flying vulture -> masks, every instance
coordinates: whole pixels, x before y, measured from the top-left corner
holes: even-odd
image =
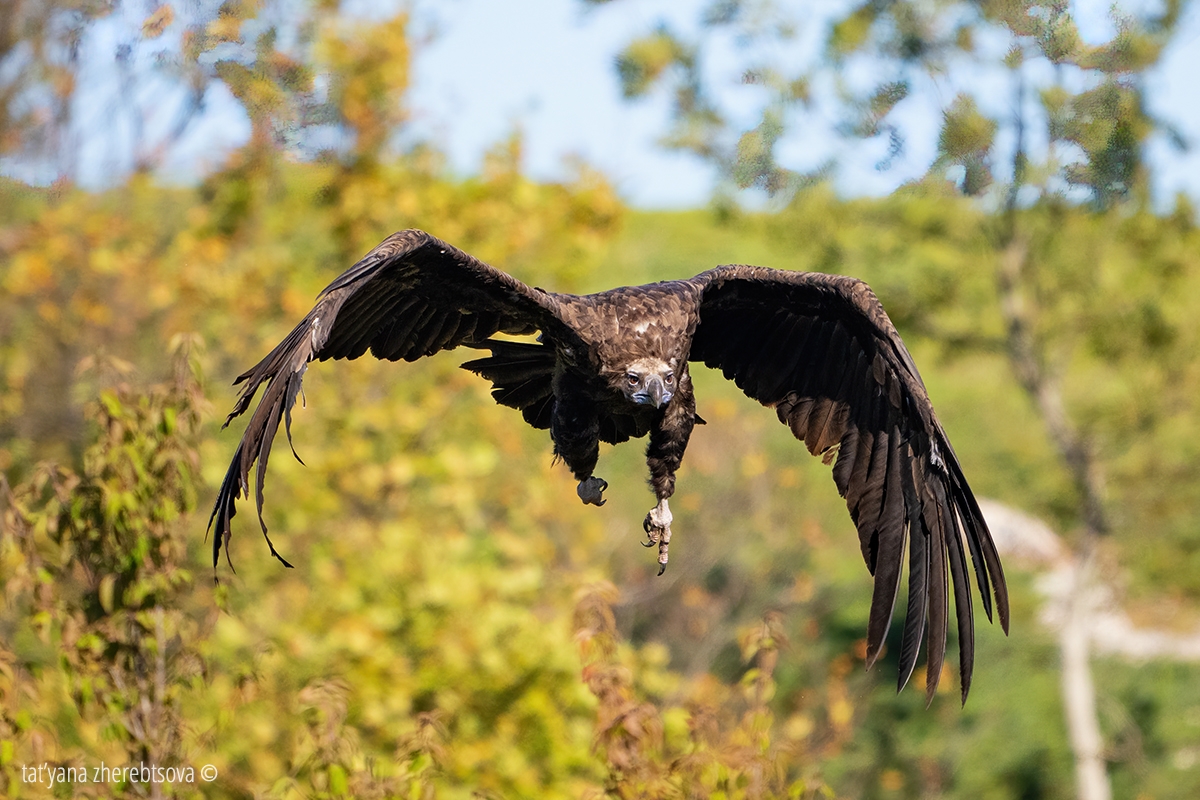
[[[234,382],[246,384],[225,424],[246,411],[259,388],[266,385],[220,488],[209,524],[215,523],[214,568],[223,545],[227,556],[236,499],[250,496],[249,474],[256,460],[255,493],[262,534],[263,485],[270,449],[282,421],[290,437],[291,412],[310,361],[359,358],[369,350],[378,359],[411,361],[462,345],[491,352],[462,366],[492,382],[496,402],[519,410],[530,426],[549,430],[555,455],[574,473],[582,502],[602,506],[607,483],[595,475],[600,442],[615,444],[648,435],[647,462],[657,503],[643,521],[649,545],[657,547],[660,574],[667,564],[672,519],[668,503],[693,426],[699,423],[689,370],[694,361],[719,370],[750,397],[771,408],[810,452],[833,464],[833,480],[848,506],[874,586],[868,626],[868,667],[881,655],[897,601],[904,561],[908,561],[908,598],[899,657],[899,689],[914,671],[922,636],[927,646],[927,692],[931,698],[939,682],[947,643],[948,595],[952,584],[957,618],[962,698],[969,692],[974,646],[972,601],[966,553],[968,548],[984,611],[992,619],[992,597],[1005,632],[1009,614],[1006,584],[994,542],[909,353],[870,287],[855,278],[736,265],[719,266],[694,277],[579,296],[535,289],[418,229],[391,235],[322,291],[316,305],[278,346]],[[535,342],[491,338],[496,334],[538,335]]]

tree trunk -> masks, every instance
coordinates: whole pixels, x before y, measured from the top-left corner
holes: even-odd
[[[1089,638],[1094,560],[1094,544],[1088,543],[1077,561],[1073,573],[1073,584],[1066,598],[1063,623],[1060,633],[1061,673],[1064,707],[1071,747],[1075,761],[1078,800],[1111,800],[1111,791],[1103,755],[1104,745],[1098,719],[1095,690],[1090,667],[1090,643]]]
[[[1074,555],[1073,584],[1066,598],[1060,642],[1062,688],[1068,735],[1074,757],[1078,800],[1111,800],[1111,790],[1103,757],[1104,746],[1097,713],[1095,688],[1090,667],[1089,619],[1091,611],[1092,583],[1097,538],[1108,529],[1101,500],[1102,480],[1087,440],[1071,423],[1056,375],[1047,366],[1043,345],[1034,334],[1033,308],[1021,288],[1028,262],[1028,243],[1016,230],[1013,207],[1009,209],[1010,226],[1000,258],[998,280],[1001,308],[1005,320],[1008,355],[1016,377],[1031,398],[1078,491],[1083,530]]]

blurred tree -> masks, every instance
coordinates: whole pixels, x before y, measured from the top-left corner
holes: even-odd
[[[180,141],[204,109],[206,94],[216,74],[206,56],[216,39],[195,47],[198,35],[212,17],[219,16],[217,2],[188,5],[192,18],[179,18],[173,5],[156,3],[147,16],[121,3],[39,2],[15,0],[0,7],[0,59],[4,75],[0,98],[0,152],[8,172],[34,182],[77,181],[83,172],[84,151],[114,153],[122,171],[152,169]],[[97,116],[107,119],[105,125],[95,125]]]
[[[105,195],[68,190],[38,191],[12,180],[4,184],[0,216],[6,230],[0,240],[6,291],[0,321],[0,467],[13,478],[40,458],[77,456],[82,429],[75,365],[88,354],[115,352],[154,373],[162,371],[159,343],[142,335],[150,328],[165,338],[182,331],[221,332],[228,316],[253,310],[294,311],[300,306],[297,274],[310,277],[305,289],[309,297],[330,279],[329,263],[349,264],[390,232],[408,226],[422,226],[498,261],[573,265],[564,282],[580,279],[619,218],[620,208],[613,190],[599,175],[580,164],[572,183],[543,187],[520,175],[520,138],[497,145],[484,176],[458,185],[444,179],[439,154],[425,146],[401,152],[396,133],[406,114],[404,100],[410,55],[404,14],[373,26],[341,18],[336,6],[322,4],[273,26],[268,9],[228,3],[201,27],[189,27],[175,43],[172,58],[209,65],[227,80],[252,121],[252,137],[194,190],[166,190],[143,174]],[[101,16],[78,34],[86,38],[109,19]],[[213,355],[230,360],[232,353],[219,344]],[[290,298],[286,310],[274,303],[277,294]]]
[[[84,26],[81,43],[117,22],[169,51],[189,46],[208,86],[221,81],[244,106],[251,137],[196,188],[163,188],[146,172],[104,193],[5,181],[0,197],[0,466],[21,505],[5,497],[0,576],[8,602],[0,614],[0,764],[8,795],[49,796],[49,788],[19,782],[21,763],[112,764],[146,756],[217,765],[221,780],[206,787],[130,785],[124,791],[303,797],[632,795],[645,786],[675,796],[841,792],[863,798],[1061,796],[1071,784],[1071,748],[1047,716],[1059,713],[1053,642],[1034,625],[1033,589],[1022,575],[1014,640],[980,636],[980,663],[994,663],[1005,678],[977,682],[965,712],[948,695],[927,711],[913,691],[896,698],[879,674],[862,671],[861,642],[869,589],[826,467],[799,455],[789,434],[718,376],[702,389],[704,426],[690,448],[677,509],[689,554],[660,582],[633,543],[644,508],[633,490],[617,494],[602,513],[567,502],[572,485],[549,462],[545,434],[525,429],[449,357],[408,365],[354,362],[329,381],[314,367],[295,434],[307,468],[283,458],[273,465],[267,521],[297,570],[277,569],[249,523],[235,532],[237,568],[215,591],[185,575],[198,562],[203,521],[183,512],[220,477],[233,439],[197,422],[195,397],[173,390],[110,390],[137,374],[178,386],[162,345],[183,331],[201,331],[209,348],[195,355],[222,384],[280,338],[334,274],[390,231],[424,227],[534,283],[583,290],[686,275],[720,260],[850,272],[871,280],[912,342],[929,384],[977,487],[1077,526],[1080,488],[1050,444],[1032,435],[1038,417],[1003,370],[1008,332],[994,271],[1005,226],[936,176],[882,201],[844,200],[815,185],[773,217],[629,213],[585,164],[565,184],[537,184],[522,173],[520,136],[496,143],[479,177],[448,180],[436,149],[403,144],[410,48],[403,16],[363,27],[332,5],[230,4],[147,9],[122,4]],[[1161,611],[1163,586],[1193,605],[1200,592],[1200,543],[1194,522],[1200,490],[1196,347],[1200,345],[1200,240],[1186,206],[1164,218],[1113,200],[1103,216],[1090,189],[1057,177],[1045,185],[1068,199],[1035,204],[1024,187],[1013,218],[1031,253],[1022,276],[1067,407],[1108,475],[1104,507],[1132,587]],[[1098,664],[1107,759],[1117,791],[1191,797],[1200,785],[1195,749],[1200,704],[1194,667]],[[979,94],[951,106],[961,128],[946,137],[944,169],[992,180],[983,197],[1006,199],[1004,135],[1016,125]],[[785,140],[804,101],[822,92],[820,78],[794,84],[797,101],[741,148],[749,154]],[[604,454],[614,485],[640,486],[645,468],[634,450]],[[688,54],[661,37],[647,86],[671,77]],[[895,87],[873,100],[881,134],[913,96]],[[697,70],[698,90],[679,102],[718,107]],[[577,592],[605,576],[623,587]],[[82,641],[62,660],[52,646]],[[145,745],[147,723],[163,735]],[[144,598],[128,587],[160,587]]]
[[[240,110],[249,124],[249,139],[242,155],[254,161],[282,149],[306,158],[328,148],[345,148],[345,139],[356,137],[359,151],[378,150],[400,121],[398,95],[405,88],[408,61],[404,14],[384,24],[351,23],[341,16],[338,3],[291,4],[280,0],[205,0],[184,5],[154,2],[148,6],[132,3],[29,2],[16,0],[0,7],[0,150],[7,172],[35,183],[88,181],[107,185],[134,172],[154,172],[185,143],[186,136],[212,112],[235,118]],[[228,90],[236,105],[229,109],[213,90],[214,85]],[[329,83],[313,83],[317,72],[334,77]],[[354,65],[371,67],[356,74]]]
[[[593,748],[604,756],[608,769],[605,795],[620,798],[724,797],[751,800],[772,797],[833,796],[830,788],[814,774],[815,753],[806,751],[803,743],[774,735],[774,719],[769,704],[776,690],[774,674],[785,638],[779,614],[770,613],[740,634],[741,657],[747,667],[733,692],[709,679],[694,683],[684,704],[646,702],[638,696],[646,693],[619,655],[619,640],[612,605],[620,595],[611,583],[587,586],[578,594],[575,616],[576,637],[584,659],[583,680],[599,702]]]
[[[149,427],[159,405],[132,392],[104,393],[105,429],[118,439],[97,444],[83,409],[135,363],[154,379],[166,373],[161,346],[181,331],[202,330],[213,346],[202,357],[216,375],[232,376],[347,262],[396,228],[423,226],[490,258],[564,286],[584,278],[623,212],[609,184],[582,164],[568,184],[542,185],[522,176],[520,138],[499,142],[483,175],[465,182],[446,179],[435,150],[400,151],[394,134],[403,117],[409,50],[404,16],[367,29],[322,4],[298,68],[276,56],[287,36],[262,38],[266,20],[232,4],[218,13],[195,46],[232,62],[217,73],[246,104],[255,130],[250,141],[196,189],[167,189],[143,174],[110,191],[93,194],[64,183],[44,192],[11,180],[4,190],[0,314],[0,464],[18,500],[0,535],[7,561],[0,578],[13,594],[0,633],[0,690],[6,723],[0,754],[11,795],[50,793],[21,779],[21,764],[83,765],[169,762],[201,752],[221,769],[221,792],[311,796],[493,792],[526,796],[578,796],[599,772],[587,749],[592,714],[568,635],[572,584],[542,575],[547,563],[572,563],[586,534],[556,556],[564,514],[547,496],[544,442],[532,448],[490,417],[465,432],[449,422],[474,420],[472,411],[504,416],[469,376],[435,363],[400,380],[367,364],[335,383],[313,382],[307,399],[321,415],[309,445],[320,490],[297,491],[287,508],[291,546],[316,551],[303,577],[274,587],[284,605],[235,598],[213,628],[209,593],[189,594],[179,552],[169,551],[172,592],[153,595],[158,606],[127,611],[123,567],[166,534],[156,514],[175,499],[173,485],[144,463],[162,459],[126,417],[145,407]],[[73,594],[53,611],[76,620],[82,607],[99,616],[68,665],[54,670],[55,633],[38,627],[39,580]],[[113,536],[94,515],[110,507],[93,498],[86,465],[127,457],[133,464],[96,477],[113,496]],[[57,549],[49,572],[42,528],[69,518],[72,561]],[[306,524],[345,502],[341,535],[332,538]],[[530,469],[505,471],[490,490],[483,479],[497,475],[498,450]],[[82,672],[92,693],[65,702],[63,688]],[[73,571],[93,562],[98,587],[77,588]],[[144,785],[127,791],[189,794],[195,787]],[[292,133],[304,144],[333,133],[321,149],[293,148]],[[361,414],[331,416],[351,395]],[[202,522],[191,518],[188,542],[197,547]],[[114,591],[113,622],[99,599]],[[49,456],[75,468],[38,466]],[[276,489],[290,489],[285,468]]]
[[[174,382],[139,395],[126,384],[106,391],[89,409],[94,439],[85,452],[81,471],[54,464],[41,464],[28,481],[12,487],[0,482],[4,503],[0,557],[4,564],[4,612],[0,620],[3,706],[0,711],[3,756],[0,775],[6,794],[17,795],[28,779],[19,776],[21,765],[52,763],[71,770],[59,792],[80,789],[89,794],[163,796],[162,780],[122,779],[91,789],[92,769],[107,758],[109,764],[186,767],[181,692],[204,672],[195,644],[210,615],[190,616],[179,608],[180,597],[192,590],[191,571],[186,567],[187,514],[195,506],[198,459],[195,442],[203,404],[186,350],[179,351]],[[41,694],[48,702],[31,715],[22,701]]]
[[[1105,467],[1119,452],[1102,453],[1098,442],[1114,436],[1112,425],[1090,413],[1086,403],[1071,405],[1064,384],[1082,346],[1111,323],[1106,315],[1088,318],[1078,312],[1093,294],[1100,271],[1086,268],[1076,279],[1062,248],[1061,227],[1041,223],[1071,214],[1070,205],[1083,199],[1098,214],[1111,216],[1119,203],[1132,200],[1134,213],[1148,205],[1151,190],[1143,153],[1152,136],[1162,133],[1182,144],[1179,132],[1147,111],[1142,82],[1177,31],[1183,4],[1172,0],[1142,17],[1111,11],[1115,34],[1105,44],[1085,44],[1067,4],[1060,2],[865,2],[827,21],[824,59],[795,68],[784,56],[800,29],[791,10],[767,0],[713,0],[703,12],[701,41],[687,42],[663,26],[631,43],[616,59],[625,97],[639,98],[660,83],[670,84],[676,97],[666,146],[688,150],[715,164],[727,187],[761,187],[770,195],[791,194],[812,180],[780,163],[778,145],[815,113],[813,86],[838,85],[834,106],[843,117],[843,135],[872,139],[887,134],[889,149],[876,168],[886,169],[906,146],[898,110],[931,86],[956,95],[943,111],[935,158],[925,179],[933,184],[949,176],[967,196],[992,195],[1005,209],[994,221],[997,299],[1005,327],[1003,340],[1014,376],[1030,397],[1074,484],[1077,558],[1084,564],[1061,645],[1066,721],[1076,761],[1078,794],[1084,800],[1106,800],[1110,796],[1086,634],[1087,597],[1099,536],[1112,530],[1103,487]],[[742,80],[759,99],[759,120],[750,127],[730,120],[701,61],[705,48],[730,35],[740,44]],[[980,79],[997,71],[1012,88],[1012,116],[984,111],[991,84]],[[856,64],[885,77],[864,94],[848,90],[841,77]],[[1046,149],[1032,154],[1032,130],[1039,122]],[[1153,281],[1154,265],[1146,260],[1136,268]],[[1004,185],[995,185],[997,165],[1008,167]],[[1011,134],[1007,155],[999,146],[999,131]]]
[[[966,195],[982,195],[1002,166],[1006,182],[1028,181],[1007,169],[1016,161],[1028,165],[1028,151],[1015,158],[995,153],[999,132],[1005,133],[1007,155],[1030,145],[992,89],[998,80],[1037,90],[1031,99],[1021,87],[1016,106],[1022,121],[1036,115],[1050,138],[1041,171],[1052,188],[1080,187],[1099,207],[1146,189],[1141,151],[1149,136],[1159,133],[1184,146],[1179,131],[1146,110],[1142,85],[1178,28],[1183,2],[1170,0],[1159,13],[1138,17],[1112,10],[1116,33],[1106,44],[1085,45],[1066,5],[1056,0],[1012,2],[864,2],[834,13],[816,4],[783,4],[767,0],[710,0],[701,13],[699,36],[690,40],[663,24],[631,42],[615,59],[624,96],[635,100],[664,85],[673,97],[671,124],[663,144],[694,153],[717,166],[724,183],[717,191],[756,186],[772,195],[789,193],[829,174],[833,161],[792,167],[779,149],[801,129],[821,130],[825,116],[841,120],[834,129],[846,142],[887,140],[885,152],[876,169],[888,170],[903,153],[911,132],[905,129],[905,108],[928,105],[930,94],[955,97],[944,112],[931,174],[949,173]],[[706,54],[733,48],[737,75],[715,75],[705,62]],[[853,148],[851,159],[870,158],[880,147]],[[587,5],[606,5],[614,0],[581,0]],[[752,120],[740,109],[757,108]]]

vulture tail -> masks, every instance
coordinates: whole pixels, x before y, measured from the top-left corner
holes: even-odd
[[[492,394],[497,403],[520,410],[528,423],[535,428],[548,429],[551,423],[553,387],[553,376],[556,360],[555,349],[549,345],[488,339],[472,347],[490,350],[491,356],[470,361],[461,365],[463,369],[476,373],[493,384]]]

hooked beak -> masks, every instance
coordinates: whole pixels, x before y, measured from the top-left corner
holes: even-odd
[[[657,408],[663,408],[670,402],[673,396],[672,392],[667,390],[662,380],[655,376],[651,376],[646,379],[644,390],[635,394],[633,398],[638,404],[651,405]]]

